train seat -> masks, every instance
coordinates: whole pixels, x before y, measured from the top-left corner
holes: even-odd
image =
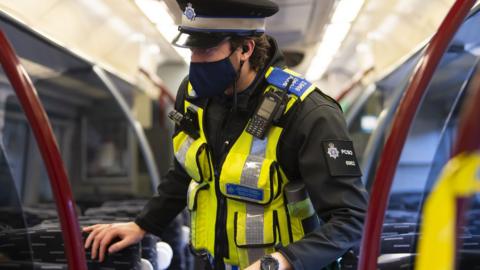
[[[64,245],[60,227],[52,223],[47,226],[41,225],[27,229],[16,229],[5,232],[0,235],[0,242],[5,243],[9,243],[9,245],[2,245],[0,248],[0,253],[7,257],[9,261],[24,261],[26,256],[33,255],[33,262],[48,265],[53,263],[62,265],[67,263],[64,251]],[[86,250],[87,261],[89,269],[126,269],[140,269],[140,244],[130,246],[123,250],[117,253],[107,255],[105,261],[101,263],[90,260],[90,251]],[[32,246],[25,245],[23,240],[27,234]],[[88,235],[84,233],[83,235],[84,239]]]

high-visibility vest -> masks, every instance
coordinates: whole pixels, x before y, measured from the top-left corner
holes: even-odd
[[[199,131],[199,137],[194,139],[184,131],[180,131],[173,137],[175,157],[192,179],[189,187],[187,204],[191,214],[191,245],[195,251],[204,252],[214,255],[216,222],[217,216],[217,193],[226,198],[226,221],[225,225],[228,247],[222,247],[228,250],[228,258],[224,258],[224,263],[243,269],[266,254],[274,252],[277,245],[285,246],[302,238],[304,234],[301,221],[302,216],[291,216],[288,211],[283,190],[289,181],[279,164],[277,154],[277,147],[283,128],[272,125],[264,139],[259,139],[244,130],[228,152],[219,172],[215,175],[210,152],[204,132],[204,112],[203,108],[184,101],[185,114],[189,107],[197,112]],[[288,81],[290,86],[289,99],[284,114],[297,102],[302,101],[317,88],[291,71],[271,67],[266,74],[268,85],[264,91],[283,91]],[[190,95],[194,94],[192,86],[188,83],[188,91]]]

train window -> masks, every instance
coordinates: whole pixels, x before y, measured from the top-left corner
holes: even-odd
[[[86,133],[83,150],[86,150],[85,160],[86,168],[86,179],[111,178],[118,178],[126,180],[129,175],[130,170],[128,136],[130,134],[126,122],[119,119],[113,120],[101,119],[97,120],[93,119],[85,119],[83,128]]]
[[[468,50],[458,44],[458,35],[462,35],[466,31],[460,30],[446,54],[442,57],[441,62],[434,75],[418,110],[404,146],[400,160],[397,167],[391,192],[382,235],[382,255],[401,254],[415,254],[422,209],[425,198],[435,183],[444,164],[448,161],[455,138],[455,132],[457,125],[458,113],[467,84],[479,59],[478,55],[471,53],[478,49],[470,46]],[[399,263],[407,267],[412,266],[414,255]],[[470,237],[466,245],[478,245],[478,238]],[[380,269],[388,269],[387,264],[381,264],[387,261],[384,256],[379,264]],[[468,20],[462,27],[472,26]],[[471,44],[477,44],[470,37]],[[469,20],[478,20],[475,16]],[[470,225],[475,225],[473,221]],[[476,39],[480,40],[477,35]],[[466,233],[471,236],[470,232]]]
[[[50,187],[49,178],[48,174],[43,162],[41,162],[39,174],[40,176],[40,188],[38,192],[39,200],[43,202],[53,202],[54,198],[53,197],[52,191]],[[68,165],[65,162],[67,159],[65,158],[66,154],[67,145],[65,143],[65,130],[68,128],[54,120],[51,121],[53,132],[56,138],[59,148],[61,154],[65,165]],[[37,146],[36,142],[32,136],[30,136],[30,141],[31,139],[30,145],[34,146],[36,147],[31,148],[32,153],[30,155],[35,157],[35,160],[42,160],[41,155]],[[68,172],[68,166],[67,169]]]
[[[53,202],[52,194],[46,169],[43,162],[35,139],[25,116],[19,106],[19,102],[15,95],[9,95],[5,102],[4,125],[2,132],[2,138],[6,153],[7,159],[11,167],[17,190],[19,191],[20,196],[25,203],[34,204],[40,202],[50,204]],[[66,128],[64,124],[60,122],[54,121],[51,124],[59,146],[62,156],[65,156],[65,141],[64,137]]]
[[[377,127],[384,132],[388,129],[387,121],[381,120],[380,116],[383,112],[384,117],[391,118],[401,96],[406,87],[408,80],[420,58],[422,54],[420,50],[408,58],[407,61],[389,73],[381,80],[364,88],[362,93],[351,106],[346,116],[349,132],[352,138],[356,152],[364,174],[363,178],[366,184],[371,183],[370,177],[375,176],[372,167],[367,164],[372,164],[378,157],[378,153],[383,146],[383,142],[376,142],[384,137],[372,138],[372,134]],[[369,144],[377,144],[377,151],[373,152],[364,152]]]
[[[12,118],[5,121],[4,126],[5,124],[2,134],[3,144],[5,147],[8,154],[7,158],[10,165],[12,171],[12,175],[15,182],[15,185],[19,194],[23,194],[23,179],[25,171],[26,154],[28,143],[28,136],[29,138],[27,123],[19,119]]]
[[[349,128],[350,135],[354,143],[354,147],[357,154],[359,163],[362,164],[364,151],[373,130],[376,128],[378,116],[379,116],[384,107],[384,97],[382,91],[373,91],[370,95],[366,101],[361,107],[358,113],[354,118]]]

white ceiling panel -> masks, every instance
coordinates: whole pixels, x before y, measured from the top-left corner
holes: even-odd
[[[126,1],[106,0],[0,0],[0,9],[23,22],[36,31],[57,43],[103,66],[107,67],[118,75],[130,81],[134,81],[140,66],[147,62],[151,73],[156,71],[155,63],[170,62],[183,62],[183,58],[176,52],[155,26],[144,15],[133,0]],[[157,48],[155,53],[150,52],[153,47]],[[150,61],[144,61],[147,54]],[[146,49],[149,52],[141,52]]]
[[[55,33],[55,38],[64,42],[68,47],[75,47],[77,43],[81,41],[93,31],[94,31],[95,27],[102,24],[105,18],[89,11],[88,7],[82,4],[78,1],[59,1],[47,11],[40,16],[35,22],[35,26],[41,29],[45,29],[49,33]]]
[[[279,12],[273,16],[267,19],[267,26],[268,32],[273,34],[285,32],[290,33],[298,33],[303,36],[306,32],[311,18],[311,13],[313,5],[311,1],[304,1],[304,2],[296,4],[281,5]]]
[[[329,20],[335,0],[324,0],[320,1],[314,0],[273,0],[278,4],[280,9],[278,13],[267,19],[267,32],[276,38],[282,48],[295,49],[300,51],[304,51],[308,47],[313,45],[321,39],[324,26]]]
[[[1,0],[0,5],[1,9],[6,11],[9,13],[15,13],[20,20],[29,25],[35,23],[37,19],[50,10],[54,6],[63,0],[40,0],[42,1],[34,0]]]
[[[382,75],[384,70],[388,70],[402,58],[409,54],[434,33],[453,3],[453,0],[367,0],[361,12],[354,23],[351,30],[331,64],[328,71],[330,77],[335,76],[336,72],[352,75],[369,67],[365,65],[373,64],[375,69],[371,79]],[[332,85],[331,88],[341,88],[341,85]]]

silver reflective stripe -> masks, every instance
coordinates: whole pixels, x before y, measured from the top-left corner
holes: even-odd
[[[257,188],[262,165],[265,157],[267,142],[266,138],[262,140],[254,137],[252,143],[249,156],[248,156],[243,169],[240,181],[241,184],[251,187]],[[259,205],[247,204],[246,209],[247,218],[246,219],[246,229],[245,236],[247,245],[258,244],[264,244],[264,207]],[[250,264],[261,258],[265,253],[264,248],[248,248],[247,252],[248,254],[248,260]]]
[[[267,143],[267,138],[262,140],[254,137],[252,143],[249,155],[244,164],[240,181],[241,185],[257,188],[262,165],[265,158]],[[264,244],[264,206],[246,203],[246,214],[245,239],[247,245],[255,245]],[[265,253],[265,248],[247,248],[248,260],[250,264],[260,259]]]
[[[180,148],[175,154],[176,157],[179,163],[183,166],[185,166],[185,161],[187,152],[190,147],[194,141],[194,139],[189,136],[187,136],[187,137],[182,144]]]
[[[258,183],[258,179],[260,175],[262,165],[264,158],[260,156],[249,155],[245,163],[243,168],[241,177],[240,182],[241,185],[257,188]]]
[[[267,143],[267,139],[261,140],[255,137],[254,136],[249,156],[247,158],[243,168],[240,183],[242,185],[250,187],[257,188],[258,184],[258,179],[260,175],[262,165],[265,155],[266,147]]]
[[[247,245],[256,244],[263,244],[264,242],[263,230],[264,226],[264,207],[259,205],[247,204],[246,207],[246,241]]]
[[[248,245],[256,245],[264,243],[264,207],[260,205],[247,204],[246,207],[246,233],[245,231],[246,243]],[[252,263],[259,259],[263,256],[265,252],[263,248],[248,248],[247,252],[248,254],[249,263]]]

